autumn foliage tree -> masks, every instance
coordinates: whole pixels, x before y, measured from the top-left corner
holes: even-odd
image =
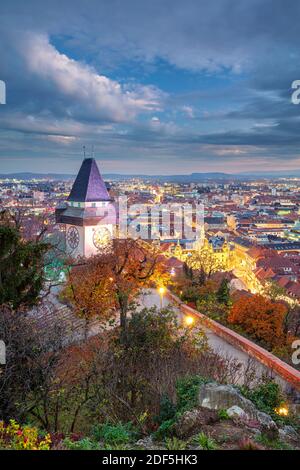
[[[215,273],[222,270],[224,268],[223,264],[220,259],[217,258],[213,250],[209,245],[206,244],[198,250],[193,252],[186,262],[188,267],[194,273],[193,275],[194,281],[203,286],[207,281]]]
[[[264,342],[268,347],[272,349],[281,345],[285,342],[284,327],[284,322],[287,311],[287,309],[284,304],[273,302],[266,298],[260,295],[255,295],[252,297],[242,297],[232,307],[228,317],[229,323],[240,325],[244,331],[259,340]]]
[[[121,329],[125,332],[127,324],[127,317],[131,303],[135,300],[142,288],[157,284],[167,284],[169,277],[160,253],[155,247],[132,239],[115,239],[109,251],[83,260],[71,269],[65,292],[66,297],[72,302],[77,313],[87,321],[94,317],[106,322],[115,315],[115,312],[119,312]]]

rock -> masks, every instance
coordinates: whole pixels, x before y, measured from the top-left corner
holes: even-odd
[[[290,404],[289,409],[290,407],[290,412],[295,415],[298,416],[300,415],[300,404],[292,403],[294,404]]]
[[[154,450],[158,448],[157,444],[154,443],[153,440],[152,436],[147,436],[137,441],[135,445],[138,447],[148,450]]]
[[[232,418],[247,418],[248,416],[243,409],[236,405],[234,405],[226,410],[229,417]]]
[[[256,419],[249,417],[249,415],[241,408],[235,405],[230,408],[226,410],[229,417],[235,421],[236,422],[237,422],[253,434],[260,434],[261,432],[261,427],[262,429],[260,422]]]
[[[291,442],[297,444],[299,447],[300,445],[300,436],[292,426],[288,425],[287,425],[280,429],[279,428],[279,433],[280,439],[286,442]]]
[[[273,440],[277,439],[279,436],[279,432],[278,428],[276,424],[270,416],[263,412],[257,411],[256,418],[258,421],[260,425],[262,433],[266,435],[268,439]]]
[[[190,411],[186,411],[179,419],[175,427],[175,431],[176,435],[180,438],[186,438],[201,431],[202,426],[204,425],[216,423],[219,419],[218,413],[214,410],[209,410],[205,408],[199,408],[194,409]]]
[[[222,385],[215,383],[208,383],[200,387],[199,394],[199,403],[202,407],[206,407],[210,409],[220,410],[221,409],[231,410],[232,417],[240,418],[245,421],[245,425],[251,424],[251,420],[257,421],[262,433],[266,434],[269,439],[274,439],[278,438],[278,427],[271,417],[265,413],[258,411],[253,403],[242,395],[236,388],[231,385]]]
[[[256,418],[256,409],[253,403],[249,400],[242,396],[240,392],[234,387],[230,385],[222,385],[215,383],[208,383],[200,387],[199,394],[199,405],[206,408],[218,410],[232,408],[230,407],[236,406],[240,408],[247,414],[252,418]]]

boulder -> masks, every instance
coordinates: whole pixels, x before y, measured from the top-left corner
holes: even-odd
[[[199,392],[199,396],[198,400],[200,406],[215,410],[228,409],[234,406],[236,406],[240,408],[247,414],[252,418],[256,418],[256,414],[257,410],[252,402],[244,397],[242,395],[236,388],[231,385],[222,385],[215,383],[209,383],[201,386]]]
[[[300,446],[300,436],[292,426],[288,425],[285,426],[279,430],[279,435],[280,439],[286,442],[290,443],[295,444],[298,446]]]
[[[274,439],[278,438],[278,427],[271,417],[265,413],[258,411],[254,404],[243,396],[233,385],[222,385],[215,383],[208,383],[200,387],[199,394],[199,405],[213,410],[217,410],[226,409],[228,413],[231,417],[245,419],[245,424],[249,424],[251,420],[257,421],[262,432],[270,439]]]
[[[258,421],[260,425],[261,431],[266,435],[268,439],[273,440],[277,439],[279,436],[279,431],[277,425],[269,415],[263,412],[259,411],[257,411],[256,418]]]
[[[248,418],[248,416],[243,409],[236,405],[234,405],[226,410],[229,417],[232,418]]]
[[[191,436],[200,432],[203,425],[212,424],[216,423],[220,419],[217,412],[215,410],[211,410],[204,408],[199,407],[192,410],[184,412],[177,422],[175,426],[175,431],[176,435],[180,438],[187,438]]]
[[[138,448],[141,448],[145,450],[164,450],[164,447],[154,442],[152,436],[147,436],[137,441],[135,444]]]

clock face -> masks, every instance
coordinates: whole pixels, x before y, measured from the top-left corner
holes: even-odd
[[[76,227],[70,227],[67,232],[67,240],[69,247],[73,250],[78,247],[79,243],[80,237],[78,230]]]
[[[111,235],[110,231],[106,228],[105,227],[101,227],[101,228],[96,229],[93,234],[93,243],[95,247],[96,247],[98,251],[103,251],[109,248],[111,244]]]

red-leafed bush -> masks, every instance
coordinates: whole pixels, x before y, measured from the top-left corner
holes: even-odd
[[[284,332],[284,320],[288,309],[281,303],[276,303],[269,300],[260,295],[256,295],[250,298],[240,298],[232,307],[228,317],[228,322],[242,327],[244,331],[253,337],[265,343],[271,349],[278,347],[286,343],[286,338]]]

